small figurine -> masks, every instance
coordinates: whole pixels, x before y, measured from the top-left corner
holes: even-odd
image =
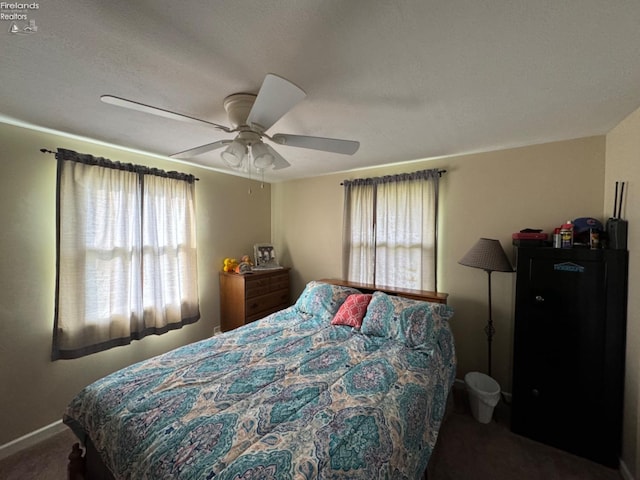
[[[234,272],[236,268],[238,265],[238,261],[234,258],[225,258],[223,264],[223,271],[226,272]]]
[[[240,274],[249,273],[253,270],[249,262],[242,262],[236,267],[235,272]]]

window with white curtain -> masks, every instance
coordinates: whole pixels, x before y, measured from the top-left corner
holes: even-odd
[[[343,277],[353,282],[411,289],[437,291],[437,215],[440,171],[434,169],[399,175],[345,181],[343,244]]]
[[[74,358],[126,344],[150,334],[161,334],[199,319],[196,253],[195,179],[190,175],[115,162],[58,148],[57,209],[57,259],[56,304],[54,323],[53,359]]]

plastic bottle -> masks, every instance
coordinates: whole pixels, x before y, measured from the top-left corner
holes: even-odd
[[[553,247],[556,248],[560,248],[562,247],[561,234],[561,229],[558,227],[554,229],[553,240]]]
[[[561,242],[561,248],[573,248],[573,223],[569,220],[564,224],[563,224],[560,230]]]

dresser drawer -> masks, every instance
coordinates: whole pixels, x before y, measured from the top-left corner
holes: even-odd
[[[251,298],[246,300],[245,310],[247,319],[250,321],[267,316],[264,312],[284,308],[288,305],[289,295],[288,289],[283,289],[263,295]]]
[[[275,291],[280,290],[289,289],[289,276],[288,271],[287,273],[279,274],[274,276],[270,278],[270,286],[269,284],[270,291]]]
[[[271,291],[270,284],[270,278],[257,277],[251,278],[247,277],[245,285],[245,298],[247,299],[266,294]]]

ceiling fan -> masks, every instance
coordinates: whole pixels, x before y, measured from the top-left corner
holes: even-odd
[[[222,160],[232,168],[240,169],[247,165],[250,151],[254,167],[261,170],[271,167],[276,170],[290,166],[289,162],[268,144],[262,141],[266,139],[278,145],[285,145],[342,154],[351,155],[357,151],[360,145],[357,141],[279,133],[271,135],[266,133],[279,119],[299,102],[306,97],[306,93],[297,86],[285,79],[273,74],[267,74],[257,95],[248,93],[236,93],[225,98],[223,104],[232,127],[229,127],[134,101],[110,95],[101,95],[101,100],[106,103],[181,121],[210,126],[228,133],[235,133],[235,138],[220,140],[170,155],[171,158],[186,159],[217,149],[227,147],[221,153]]]

